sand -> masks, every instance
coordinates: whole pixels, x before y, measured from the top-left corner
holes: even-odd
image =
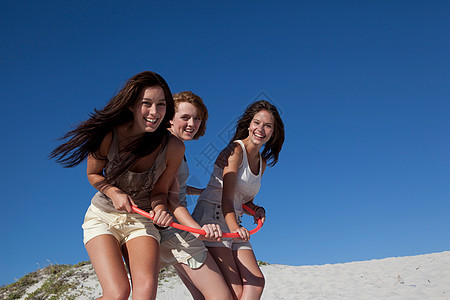
[[[262,271],[266,279],[266,286],[262,298],[266,300],[283,299],[394,299],[416,300],[431,299],[450,299],[450,251],[414,256],[388,258],[366,261],[335,264],[304,266],[294,266],[273,264],[262,266]],[[75,299],[94,299],[100,296],[102,292],[91,264],[80,267],[75,273],[80,274],[74,278],[79,289],[69,292]],[[189,293],[177,276],[161,280],[159,284],[157,300],[175,300],[192,299]],[[28,292],[32,292],[32,286]]]
[[[450,251],[445,252],[405,257],[399,257],[357,262],[311,266],[266,265],[261,267],[266,279],[266,286],[262,298],[267,300],[276,299],[404,299],[412,300],[435,299],[450,299]],[[166,287],[159,290],[158,299],[191,299],[185,287],[178,287],[171,290]]]

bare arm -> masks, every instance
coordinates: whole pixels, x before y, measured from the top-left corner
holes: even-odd
[[[176,138],[171,137],[168,143],[166,153],[166,167],[165,169],[155,184],[150,195],[151,205],[154,212],[153,221],[156,225],[167,227],[172,221],[172,217],[167,212],[168,203],[167,202],[169,190],[175,178],[184,155],[185,148],[183,142],[182,142]]]
[[[109,197],[112,201],[115,209],[132,213],[131,207],[134,203],[132,199],[125,193],[118,188],[112,185],[107,183],[106,179],[103,174],[103,170],[106,164],[106,160],[100,160],[94,157],[94,155],[90,154],[87,159],[87,176],[89,181],[92,186]],[[98,151],[97,155],[101,157],[107,157],[107,156],[112,139],[112,134],[110,131],[105,137],[102,142]]]
[[[257,220],[260,219],[264,225],[265,219],[265,209],[261,206],[254,204],[254,198],[248,202],[244,204],[256,213],[253,216],[255,223],[257,223]],[[262,176],[263,174],[267,164],[265,159],[262,159],[263,166],[262,167]],[[244,212],[247,214],[250,214],[245,210],[244,208]]]
[[[198,188],[191,186],[187,186],[186,190],[186,194],[189,195],[199,195],[203,192],[204,188]]]
[[[255,223],[257,223],[257,220],[260,219],[264,225],[265,219],[265,209],[261,206],[259,206],[253,203],[254,198],[252,200],[244,204],[256,213],[253,216]],[[244,208],[244,212],[247,214],[250,214],[247,212]]]
[[[222,202],[222,209],[225,220],[231,232],[235,232],[239,233],[240,237],[245,240],[248,241],[250,237],[248,230],[243,227],[239,226],[236,219],[236,214],[234,208],[234,198],[236,186],[238,170],[243,158],[243,150],[239,145],[233,144],[231,148],[231,152],[226,155],[228,155],[227,162],[223,169],[223,179]],[[221,155],[225,154],[223,151]]]
[[[169,192],[168,203],[169,208],[173,213],[176,219],[183,225],[198,229],[202,229],[206,232],[205,236],[195,233],[191,233],[195,236],[201,240],[219,241],[221,240],[222,232],[219,225],[213,224],[207,224],[202,227],[194,220],[187,209],[183,206],[179,200],[179,184],[177,176],[172,184]]]

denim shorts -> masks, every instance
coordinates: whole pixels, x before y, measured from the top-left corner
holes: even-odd
[[[207,224],[218,224],[223,232],[230,232],[230,231],[226,223],[222,212],[222,208],[221,204],[215,204],[205,201],[198,201],[194,211],[192,215],[194,219],[198,222],[200,226]],[[232,251],[248,249],[249,250],[253,250],[250,242],[242,240],[241,238],[223,238],[221,242],[217,242],[203,241],[204,245],[208,247],[226,247],[232,250]],[[237,220],[240,225],[239,217]]]

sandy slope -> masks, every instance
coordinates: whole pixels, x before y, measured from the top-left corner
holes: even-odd
[[[318,266],[300,266],[270,265],[261,267],[266,279],[266,287],[262,299],[377,299],[450,299],[450,251],[445,252],[407,257],[389,258],[377,260]],[[158,299],[191,299],[187,296],[180,298],[183,294],[180,288],[175,290],[160,289]]]
[[[261,268],[266,278],[266,287],[262,299],[270,300],[275,299],[406,299],[410,300],[419,299],[450,299],[450,251],[416,256],[389,258],[377,260],[328,265],[307,266],[268,265]],[[76,277],[78,290],[71,292],[78,299],[94,299],[102,294],[91,265],[80,267],[81,276]],[[187,290],[177,276],[167,280],[160,281],[157,300],[166,300],[191,299]]]
[[[450,299],[450,252],[407,257],[389,258],[378,260],[319,266],[302,266],[298,267],[277,265],[273,265],[263,268],[267,283],[263,299]]]

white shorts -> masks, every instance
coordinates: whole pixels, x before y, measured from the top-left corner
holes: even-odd
[[[215,204],[205,201],[198,201],[194,211],[192,215],[194,219],[198,222],[200,226],[207,224],[218,224],[223,232],[230,232],[223,215],[221,205],[219,204]],[[216,242],[204,241],[205,246],[210,247],[226,247],[232,250],[232,251],[248,249],[249,250],[253,250],[250,241],[245,241],[239,238],[223,238],[221,242]],[[237,221],[240,223],[240,220]]]
[[[144,236],[149,236],[160,242],[160,235],[158,229],[153,225],[152,220],[138,214],[111,212],[105,212],[93,205],[90,205],[86,213],[82,227],[84,231],[84,245],[90,240],[95,237],[106,234],[114,236],[118,241],[121,246],[130,240],[137,237]]]

